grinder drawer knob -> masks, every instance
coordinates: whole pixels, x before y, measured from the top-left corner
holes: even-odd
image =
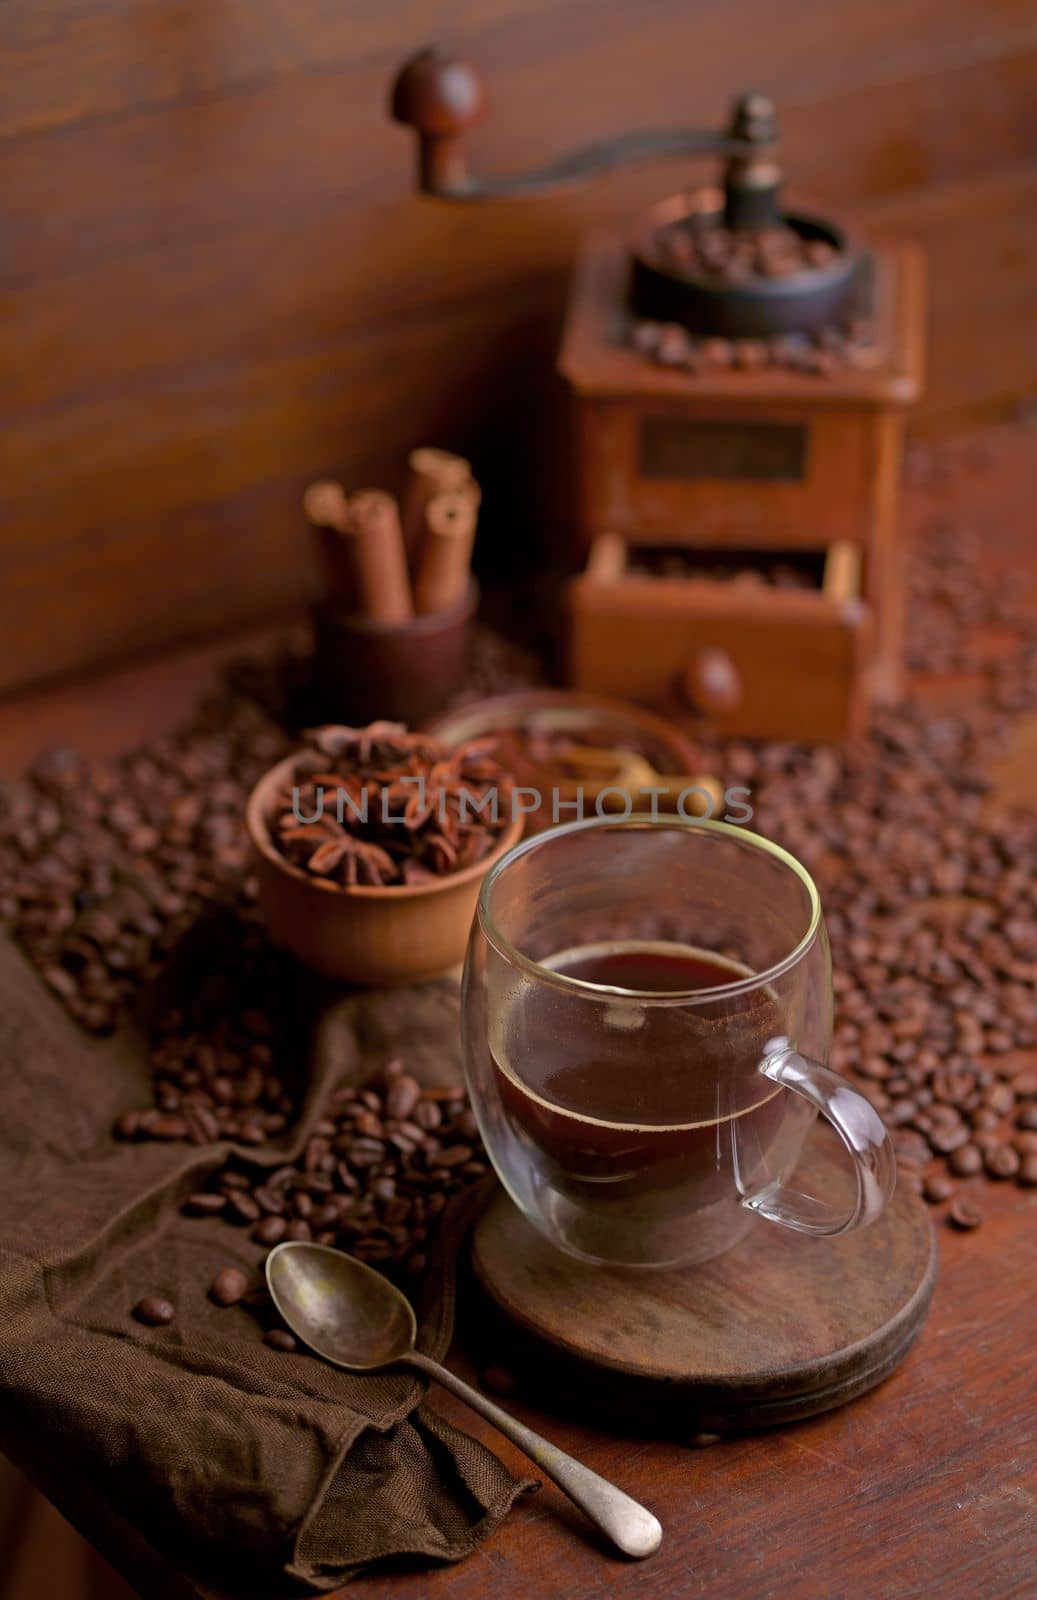
[[[694,710],[706,713],[730,711],[741,702],[743,694],[742,680],[732,659],[725,651],[717,647],[705,647],[697,652],[685,670],[683,685],[687,700]]]

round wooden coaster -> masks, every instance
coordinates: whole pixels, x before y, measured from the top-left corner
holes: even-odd
[[[471,1256],[480,1284],[521,1334],[508,1358],[542,1383],[556,1377],[569,1400],[587,1394],[599,1408],[604,1400],[666,1429],[728,1431],[791,1421],[843,1404],[888,1377],[909,1349],[926,1317],[936,1274],[938,1249],[924,1202],[901,1185],[884,1217],[867,1229],[834,1240],[804,1236],[761,1218],[737,1247],[710,1262],[680,1270],[650,1272],[589,1266],[555,1249],[522,1216],[506,1196],[500,1193],[476,1225]],[[813,1143],[797,1168],[796,1186],[822,1193],[831,1155]]]

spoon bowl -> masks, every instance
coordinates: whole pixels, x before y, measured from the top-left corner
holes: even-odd
[[[293,1333],[323,1359],[354,1373],[376,1372],[392,1366],[407,1366],[442,1384],[493,1424],[532,1459],[581,1508],[624,1554],[640,1558],[655,1552],[663,1532],[655,1516],[629,1496],[550,1443],[444,1367],[414,1348],[417,1330],[413,1311],[405,1296],[376,1270],[334,1248],[301,1241],[286,1241],[273,1248],[266,1262],[267,1283],[277,1310]]]
[[[266,1273],[271,1296],[282,1318],[317,1354],[332,1363],[355,1372],[369,1372],[401,1360],[413,1350],[417,1327],[410,1303],[383,1275],[356,1259],[328,1246],[288,1241],[277,1246],[268,1257]]]

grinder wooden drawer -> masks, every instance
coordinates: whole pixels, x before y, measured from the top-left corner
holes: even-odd
[[[570,583],[569,675],[575,687],[632,699],[665,710],[699,710],[718,730],[740,736],[836,741],[861,731],[867,716],[867,672],[871,651],[871,614],[860,597],[862,554],[858,546],[839,542],[818,559],[817,586],[803,589],[709,577],[648,575],[636,568],[642,554],[617,536],[606,534],[594,541],[585,571]]]

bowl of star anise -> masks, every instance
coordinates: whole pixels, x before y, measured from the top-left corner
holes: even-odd
[[[272,940],[313,968],[348,983],[374,986],[422,982],[441,975],[462,961],[481,883],[488,869],[522,837],[522,816],[513,817],[512,780],[493,758],[493,739],[473,739],[452,748],[394,722],[376,722],[364,728],[325,726],[306,733],[303,747],[267,772],[248,798],[246,821],[256,860],[260,909]]]

